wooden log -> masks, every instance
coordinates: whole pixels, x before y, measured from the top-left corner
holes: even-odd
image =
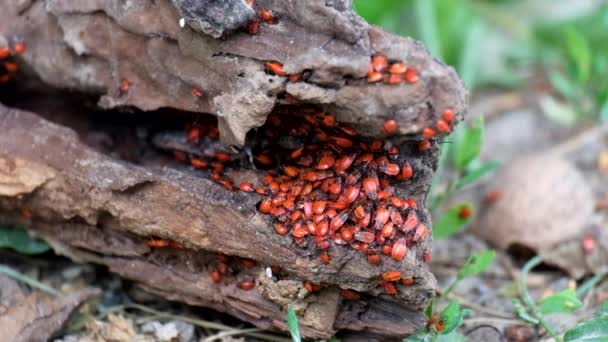
[[[423,204],[438,160],[438,145],[422,155],[417,149],[423,127],[434,127],[445,109],[452,109],[458,122],[465,114],[466,90],[452,69],[437,61],[416,41],[391,35],[371,26],[353,13],[350,1],[312,1],[258,0],[251,9],[243,0],[210,1],[172,0],[135,0],[125,7],[119,1],[81,2],[62,0],[12,2],[5,0],[5,9],[0,14],[0,42],[24,41],[28,49],[17,59],[24,69],[21,85],[37,77],[47,85],[34,84],[39,100],[48,88],[70,89],[95,97],[100,108],[152,111],[164,108],[217,115],[222,143],[243,146],[247,131],[263,124],[274,107],[287,103],[312,104],[334,114],[340,122],[350,123],[366,136],[386,138],[381,134],[384,121],[390,118],[399,121],[397,142],[416,171],[416,178],[396,191]],[[422,259],[430,245],[430,236],[410,248],[407,258],[401,261],[385,258],[380,266],[371,265],[362,253],[332,245],[330,262],[326,266],[316,257],[301,254],[290,239],[276,235],[267,217],[256,212],[256,195],[230,191],[186,168],[160,167],[145,163],[138,165],[84,143],[92,133],[87,112],[79,106],[71,115],[61,108],[24,105],[22,96],[0,98],[7,104],[32,108],[36,113],[0,107],[0,217],[5,222],[23,224],[52,243],[56,250],[73,258],[107,265],[112,271],[139,282],[146,289],[171,299],[222,310],[264,328],[285,330],[284,311],[289,304],[298,308],[305,337],[328,338],[339,328],[396,337],[411,334],[425,322],[421,312],[434,292],[435,280]],[[379,54],[417,70],[418,81],[396,85],[368,82],[367,75],[371,57]],[[389,297],[377,281],[386,270],[396,270],[416,280],[414,285],[397,284],[398,294]],[[232,256],[233,270],[217,284],[208,276],[219,254]],[[298,83],[266,72],[266,61],[280,62],[286,74],[302,74]],[[187,249],[151,249],[145,242],[152,237],[175,241]],[[262,10],[271,10],[276,23],[260,21],[257,35],[247,32]],[[341,288],[361,292],[360,301],[345,301],[339,294]],[[287,279],[266,276],[266,267],[278,265]],[[305,281],[324,285],[321,291],[309,295],[302,285]],[[244,291],[237,285],[245,279],[255,279],[255,291]],[[238,258],[252,258],[258,265],[250,269],[239,266]],[[420,220],[431,230],[430,215],[422,206]],[[251,171],[240,170],[241,177],[252,176]],[[80,121],[69,129],[67,121]],[[188,25],[180,29],[180,17]],[[34,214],[23,218],[24,209]]]

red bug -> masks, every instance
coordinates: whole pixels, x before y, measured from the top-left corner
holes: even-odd
[[[382,248],[382,253],[386,255],[391,255],[392,251],[392,246],[390,245],[384,245]]]
[[[354,161],[356,157],[356,155],[347,155],[338,159],[334,164],[334,168],[336,172],[340,173],[345,171],[351,166]]]
[[[382,279],[385,281],[393,282],[401,279],[401,272],[397,271],[388,271],[382,274]]]
[[[373,178],[369,177],[364,179],[362,183],[362,187],[368,197],[372,200],[376,200],[377,198],[377,184]]]
[[[431,142],[428,140],[424,140],[419,143],[418,147],[421,152],[429,150],[432,146]]]
[[[335,161],[333,157],[329,155],[325,155],[327,156],[324,156],[320,159],[318,164],[317,167],[318,170],[326,170],[332,168],[334,164],[334,160]]]
[[[583,236],[582,243],[582,247],[585,254],[591,254],[594,250],[596,246],[596,239],[594,235],[588,233]]]
[[[355,233],[355,239],[362,242],[369,243],[373,242],[375,238],[375,235],[372,233],[370,232],[360,231]]]
[[[272,165],[272,160],[268,155],[262,154],[263,155],[259,155],[254,158],[257,162],[263,165],[268,166]]]
[[[191,91],[192,93],[192,95],[196,96],[194,97],[199,97],[203,96],[203,93],[201,89],[197,87],[193,87]]]
[[[181,151],[174,151],[174,157],[179,161],[186,161],[187,157],[185,153]]]
[[[367,74],[367,81],[370,83],[375,83],[383,80],[383,76],[382,73],[374,71],[373,71]]]
[[[399,174],[400,169],[398,165],[393,163],[389,163],[384,166],[380,168],[379,167],[380,171],[386,174],[394,176]]]
[[[382,55],[374,55],[372,58],[372,63],[373,69],[377,72],[384,72],[388,67],[388,61],[386,57]]]
[[[266,213],[264,214],[270,213],[271,207],[272,209],[271,203],[271,199],[269,198],[264,198],[260,203],[258,210],[262,213]]]
[[[421,240],[422,239],[428,235],[428,230],[425,225],[421,224],[417,227],[416,232],[416,238],[417,240]]]
[[[399,180],[405,180],[410,179],[413,175],[413,170],[412,166],[408,163],[404,163],[401,168],[401,172],[399,176]]]
[[[399,126],[396,120],[392,119],[390,119],[385,121],[383,126],[384,130],[385,133],[390,134],[394,133],[398,130]]]
[[[213,282],[218,283],[221,281],[221,274],[216,270],[210,272],[210,275]]]
[[[435,324],[435,330],[439,332],[440,332],[444,329],[445,325],[446,324],[442,321],[440,321]]]
[[[390,238],[391,236],[394,232],[394,226],[393,224],[389,222],[390,223],[385,224],[381,230],[381,236],[385,238]]]
[[[368,262],[373,265],[379,265],[381,261],[380,256],[377,254],[369,254],[367,258]]]
[[[428,262],[430,261],[432,257],[430,253],[426,252],[423,255],[423,260],[424,262]]]
[[[397,294],[397,290],[395,286],[391,283],[390,282],[382,281],[381,284],[384,288],[386,293],[390,295],[395,295]]]
[[[284,235],[288,233],[289,231],[287,227],[283,224],[279,223],[275,223],[274,226],[276,232],[280,235]]]
[[[284,165],[283,168],[284,173],[288,176],[294,178],[298,176],[299,172],[297,168],[292,166],[288,166]]]
[[[122,79],[120,83],[120,87],[119,88],[121,93],[124,94],[128,93],[128,92],[130,88],[130,82],[126,79]]]
[[[344,227],[341,231],[341,237],[346,241],[352,241],[354,238],[354,230],[351,228],[353,227]]]
[[[453,110],[449,109],[445,109],[442,115],[443,120],[447,121],[445,122],[450,122],[455,118],[455,114],[454,114]]]
[[[358,186],[354,185],[353,186],[349,186],[344,192],[343,197],[344,202],[349,204],[354,202],[357,198],[358,197],[360,192],[360,188]],[[370,186],[372,186],[371,183]]]
[[[260,21],[256,19],[253,19],[249,21],[247,26],[247,30],[249,34],[254,35],[258,33],[259,31],[259,29]]]
[[[419,220],[415,212],[411,211],[413,212],[408,213],[408,214],[403,225],[403,230],[409,230],[415,228],[416,228],[419,223]]]
[[[243,258],[239,259],[239,261],[241,264],[247,268],[251,268],[255,266],[257,263],[255,260],[247,258]]]
[[[403,79],[401,75],[399,74],[392,74],[384,76],[384,82],[387,84],[395,85],[403,82]]]
[[[349,300],[358,300],[361,298],[361,294],[352,290],[342,289],[340,290],[340,294],[344,299]]]
[[[329,225],[329,228],[333,231],[335,231],[341,228],[344,224],[348,218],[349,214],[349,212],[345,210],[341,212],[332,219]],[[343,236],[344,239],[348,241],[350,239],[348,239]]]
[[[436,134],[436,132],[431,128],[424,128],[422,132],[422,135],[427,138],[431,138],[435,136]]]
[[[0,50],[0,59],[4,59],[8,58],[11,54],[10,49],[7,47],[1,47]]]
[[[400,281],[405,285],[410,286],[414,284],[414,279],[412,278],[404,278]]]
[[[408,68],[404,76],[405,80],[409,83],[412,84],[417,82],[419,78],[418,75],[417,70],[413,68]]]
[[[326,252],[322,252],[324,253],[321,253],[320,257],[321,261],[325,264],[328,264],[330,262],[330,258],[328,253]]]
[[[261,10],[259,14],[261,19],[269,23],[273,24],[276,22],[276,18],[272,11],[268,10]]]
[[[266,62],[265,65],[267,70],[273,74],[283,77],[287,75],[283,70],[283,66],[281,63],[275,62]]]
[[[254,286],[255,286],[253,282],[249,280],[245,280],[247,281],[242,281],[238,286],[242,289],[246,291],[248,291],[254,288]]]
[[[462,220],[467,219],[471,216],[472,212],[472,210],[470,206],[463,206],[459,211],[458,215]]]
[[[21,216],[25,218],[30,218],[34,215],[33,214],[30,209],[25,208],[21,208],[20,211]]]
[[[499,191],[496,190],[486,193],[485,198],[486,201],[492,203],[493,203],[498,201],[502,195],[503,194]]]
[[[381,226],[382,228],[387,222],[390,216],[390,212],[388,209],[384,208],[378,208],[376,211],[374,218],[374,227],[379,230]]]
[[[407,250],[407,246],[406,241],[404,238],[400,238],[393,244],[391,252],[391,257],[397,260],[401,260],[405,257]]]
[[[390,66],[389,71],[389,73],[394,74],[403,74],[407,71],[407,67],[405,64],[401,63],[394,63]]]
[[[437,129],[441,132],[443,133],[447,133],[450,131],[450,127],[446,121],[440,120],[436,123],[436,125]]]
[[[161,239],[152,239],[147,241],[147,245],[151,247],[158,248],[168,247],[170,243],[170,241]]]

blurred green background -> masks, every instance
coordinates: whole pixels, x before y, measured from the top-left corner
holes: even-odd
[[[569,125],[597,120],[608,121],[608,5],[604,1],[576,0],[551,1],[545,0],[354,0],[355,11],[370,22],[396,34],[413,37],[422,41],[433,54],[446,63],[453,66],[474,94],[481,90],[497,88],[514,89],[539,89],[539,103],[542,110],[548,117],[562,124]]]

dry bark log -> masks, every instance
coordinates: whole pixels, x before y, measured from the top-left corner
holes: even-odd
[[[339,121],[353,123],[360,132],[377,136],[386,117],[399,120],[403,145],[416,146],[421,129],[435,124],[444,108],[453,108],[460,120],[464,114],[466,91],[452,69],[434,59],[418,42],[391,35],[369,25],[352,13],[350,1],[313,1],[257,0],[252,13],[243,0],[207,1],[174,0],[96,1],[20,1],[0,0],[4,9],[0,14],[0,37],[24,39],[28,47],[21,60],[29,73],[51,86],[100,96],[98,105],[107,109],[129,106],[146,111],[167,107],[187,111],[212,114],[218,116],[221,140],[228,144],[243,145],[247,130],[262,125],[270,111],[288,95],[304,103],[315,104],[336,115]],[[6,222],[25,224],[74,259],[105,264],[113,271],[141,283],[144,288],[169,298],[222,310],[264,328],[285,329],[284,311],[287,304],[298,304],[305,337],[327,338],[340,328],[400,337],[412,333],[425,322],[421,311],[434,292],[435,281],[427,266],[420,261],[431,240],[424,240],[401,262],[387,258],[380,267],[370,265],[362,253],[332,246],[332,261],[326,266],[317,259],[298,254],[290,240],[276,235],[265,217],[255,211],[256,196],[226,191],[215,183],[185,170],[137,165],[106,155],[82,143],[89,132],[79,129],[75,132],[32,113],[0,107],[0,218]],[[395,86],[368,84],[365,77],[371,55],[381,52],[390,59],[401,60],[419,70],[420,80],[414,85]],[[255,259],[262,266],[236,273],[233,279],[215,285],[207,275],[216,252]],[[408,152],[418,175],[402,192],[422,203],[436,165],[438,148],[424,155]],[[398,285],[398,296],[387,296],[378,284],[379,275],[385,270],[397,270],[416,279],[415,286]],[[277,25],[261,24],[259,33],[253,37],[244,30],[253,13],[265,8],[272,9],[279,19]],[[264,71],[264,62],[270,60],[282,62],[287,73],[309,72],[310,77],[294,84]],[[145,237],[157,236],[183,243],[188,250],[155,250],[145,245]],[[263,266],[280,265],[298,284],[266,278]],[[301,299],[301,280],[327,285],[320,293]],[[336,287],[358,290],[365,294],[360,302],[342,301]],[[242,291],[235,286],[244,277],[256,277],[256,291]],[[23,207],[35,213],[32,218],[22,218],[18,213]],[[121,92],[118,87],[124,78],[130,82],[129,92]],[[191,95],[192,86],[202,89],[202,98]],[[36,113],[54,117],[63,115],[42,109]],[[181,30],[178,23],[181,16],[190,25]],[[429,213],[420,219],[430,228]],[[87,120],[82,110],[78,120]]]
[[[0,33],[8,38],[17,37],[27,42],[28,50],[22,58],[43,81],[55,86],[100,94],[99,104],[106,108],[133,106],[143,110],[152,110],[168,106],[188,111],[211,113],[219,117],[222,142],[242,146],[247,131],[262,124],[282,93],[286,93],[301,101],[320,105],[343,121],[357,124],[359,131],[377,135],[385,118],[394,118],[400,122],[401,133],[419,133],[422,128],[433,126],[440,116],[442,108],[451,107],[461,118],[465,111],[465,89],[453,70],[433,58],[419,42],[392,35],[370,26],[352,12],[350,0],[306,1],[264,0],[255,1],[255,10],[271,9],[279,19],[276,25],[262,24],[258,34],[253,36],[241,30],[232,32],[233,25],[213,26],[213,32],[224,33],[221,40],[191,30],[190,25],[205,32],[197,20],[207,5],[213,7],[215,3],[233,4],[228,8],[236,17],[245,0],[208,1],[174,0],[190,26],[181,30],[178,23],[180,16],[168,0],[135,0],[131,2],[91,0],[86,1],[54,0],[26,2],[3,0],[3,10],[0,14]],[[371,55],[381,52],[390,59],[401,60],[419,70],[420,81],[413,85],[398,87],[367,84],[366,75]],[[311,70],[311,76],[303,82],[290,83],[284,78],[266,75],[263,61],[281,61],[287,74]],[[128,94],[121,93],[118,88],[122,79],[128,80],[131,84]],[[205,95],[199,98],[191,95],[192,86],[200,88]],[[219,15],[217,10],[208,9],[220,18],[231,15]],[[243,11],[244,18],[249,17],[250,11]],[[244,25],[245,20],[235,20]]]
[[[307,321],[306,314],[302,320],[307,336],[322,338],[341,328],[372,331],[388,335],[411,334],[424,320],[421,310],[433,293],[435,281],[427,267],[419,262],[422,250],[400,262],[387,258],[381,267],[370,265],[363,254],[350,249],[332,247],[332,261],[326,266],[317,258],[299,255],[291,246],[291,241],[276,234],[255,208],[255,197],[250,194],[226,191],[212,181],[168,168],[145,168],[112,159],[83,144],[74,132],[45,120],[31,113],[0,107],[0,174],[3,180],[0,189],[0,215],[4,222],[29,226],[48,240],[57,240],[56,250],[78,249],[84,257],[73,253],[67,254],[77,260],[107,264],[113,271],[142,283],[145,288],[169,298],[222,310],[263,327],[285,328],[281,309],[297,300],[267,300],[258,292],[236,291],[236,284],[246,276],[265,277],[263,269],[255,269],[220,286],[213,283],[208,275],[215,252],[255,259],[263,266],[279,265],[293,278],[326,284],[329,288],[316,297],[306,299],[305,312],[314,311],[315,304],[323,307]],[[380,274],[390,268],[411,276],[417,281],[415,286],[399,286],[399,296],[387,296],[377,282]],[[145,243],[147,235],[175,240],[187,246],[188,250],[151,250]],[[335,286],[365,292],[370,296],[359,303],[341,304]],[[33,218],[22,218],[19,211],[24,208],[34,212]],[[260,293],[269,289],[267,285],[255,287]],[[14,189],[24,189],[16,195]]]

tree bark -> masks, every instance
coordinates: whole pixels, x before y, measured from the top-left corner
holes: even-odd
[[[0,106],[0,217],[4,222],[22,224],[51,243],[55,249],[77,260],[106,264],[112,271],[141,283],[143,287],[164,297],[227,312],[263,328],[287,330],[284,320],[287,305],[296,305],[305,337],[327,338],[341,328],[390,336],[413,334],[425,321],[422,311],[434,291],[435,279],[421,259],[430,246],[430,237],[413,247],[405,260],[385,259],[379,267],[368,263],[363,253],[332,245],[330,264],[324,265],[319,259],[297,253],[291,240],[275,234],[266,216],[256,212],[256,195],[229,191],[185,168],[160,167],[152,162],[135,164],[88,141],[95,132],[86,123],[89,118],[81,107],[73,114],[63,107],[42,107],[4,98],[11,105],[35,109],[35,113]],[[107,109],[133,108],[146,111],[168,108],[217,115],[221,139],[224,144],[242,146],[248,129],[260,126],[275,106],[285,103],[286,94],[302,103],[318,105],[369,136],[378,136],[384,121],[391,117],[399,121],[399,142],[418,174],[401,192],[423,203],[437,162],[438,147],[423,155],[413,151],[423,127],[434,126],[444,108],[452,108],[460,120],[464,114],[466,91],[452,69],[437,61],[416,41],[387,34],[353,14],[350,1],[256,1],[253,10],[242,1],[136,0],[125,4],[119,1],[1,1],[5,10],[0,13],[0,32],[9,41],[15,37],[27,43],[27,51],[19,58],[26,70],[20,85],[36,77],[49,86],[98,96],[98,106]],[[396,86],[367,83],[366,75],[371,56],[379,53],[417,68],[421,80],[411,85]],[[395,269],[415,279],[414,286],[398,285],[398,294],[390,297],[378,283],[381,273]],[[232,273],[215,284],[208,275],[218,253],[235,256],[231,261]],[[265,72],[264,61],[280,61],[288,74],[307,72],[307,79],[294,83]],[[275,24],[260,23],[258,35],[247,34],[247,25],[261,9],[271,9],[279,22]],[[152,249],[145,244],[153,236],[182,243],[187,249]],[[341,299],[338,288],[355,290],[364,294],[359,302]],[[307,296],[301,281],[323,284],[323,290]],[[266,276],[266,266],[280,266],[288,279]],[[241,280],[255,278],[256,289],[248,292],[237,287]],[[254,268],[242,267],[236,257],[256,259]],[[430,216],[423,207],[421,220],[430,228]],[[122,79],[129,81],[129,92],[119,90]],[[203,91],[201,97],[191,95],[193,86]],[[182,29],[177,22],[184,16],[188,25]]]

